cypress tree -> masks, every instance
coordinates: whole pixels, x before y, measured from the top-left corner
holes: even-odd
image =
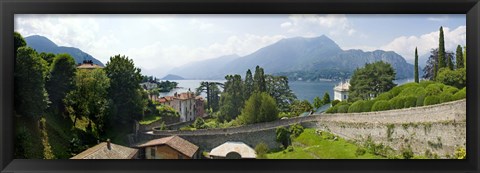
[[[444,36],[443,27],[440,27],[439,44],[439,49],[438,64],[438,68],[436,70],[436,74],[438,71],[438,69],[445,67],[447,67],[445,55],[445,49],[444,40]]]
[[[416,83],[419,83],[419,79],[418,66],[418,55],[417,46],[415,49],[415,56],[414,69],[415,67],[414,72],[414,78]]]
[[[462,47],[460,45],[458,45],[456,51],[456,67],[457,69],[465,67],[464,66],[463,54]]]

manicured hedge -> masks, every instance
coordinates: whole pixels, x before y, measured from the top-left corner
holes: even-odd
[[[434,96],[440,94],[442,92],[441,85],[437,84],[431,84],[429,85],[425,88],[427,93],[425,94],[428,96]]]
[[[432,96],[427,96],[424,101],[424,104],[425,106],[430,105],[436,104],[440,103],[440,99],[439,96],[434,95]]]
[[[340,105],[337,110],[337,113],[347,113],[349,108],[349,107],[348,103],[347,105]]]
[[[382,100],[378,100],[380,101],[377,101],[373,104],[372,109],[372,111],[379,111],[388,110],[390,109],[390,105],[389,101]]]
[[[458,100],[466,98],[466,87],[464,87],[464,88],[460,90],[452,96],[453,101],[454,100]]]
[[[404,108],[406,108],[415,107],[417,102],[417,97],[413,96],[408,96],[404,98]]]

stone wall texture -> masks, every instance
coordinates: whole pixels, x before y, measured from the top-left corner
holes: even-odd
[[[363,113],[323,114],[294,118],[232,128],[218,129],[204,129],[193,131],[183,131],[173,130],[144,132],[137,136],[137,142],[141,143],[149,140],[172,135],[177,135],[197,145],[204,151],[209,151],[213,148],[227,141],[241,141],[253,147],[260,142],[264,142],[271,148],[276,148],[281,145],[275,141],[275,128],[283,126],[288,126],[295,123],[300,123],[304,126],[330,132],[346,139],[362,142],[370,137],[375,143],[389,146],[396,150],[400,150],[406,146],[410,146],[415,154],[423,155],[427,150],[440,156],[452,155],[457,147],[465,147],[466,143],[466,100],[461,100],[435,105],[396,110]]]

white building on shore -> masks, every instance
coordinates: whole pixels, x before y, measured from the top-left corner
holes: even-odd
[[[349,90],[350,84],[348,80],[345,82],[341,82],[337,85],[334,88],[334,100],[336,100],[343,101],[348,99]]]

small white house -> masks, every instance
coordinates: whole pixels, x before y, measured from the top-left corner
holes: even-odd
[[[334,100],[336,100],[343,101],[348,99],[349,89],[350,85],[349,81],[345,81],[347,82],[342,82],[335,86],[334,89]]]

